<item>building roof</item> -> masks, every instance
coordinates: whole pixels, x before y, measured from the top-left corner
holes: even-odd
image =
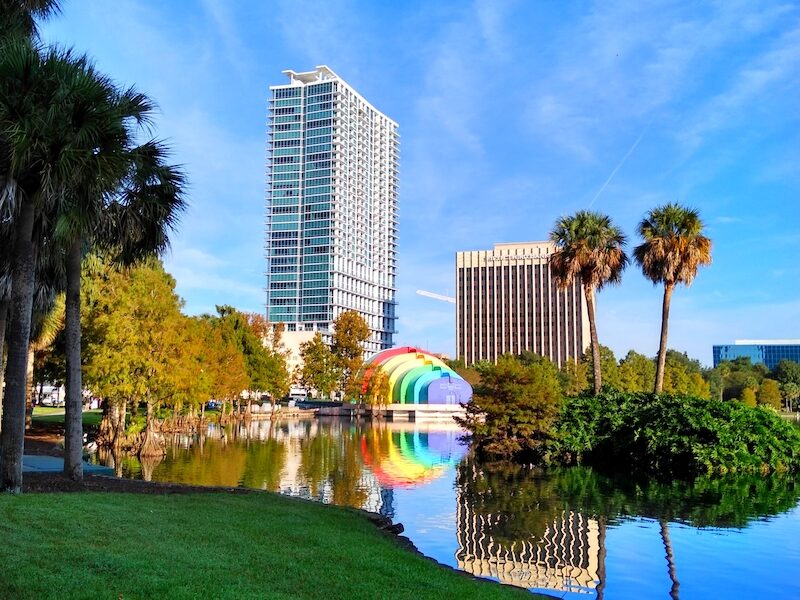
[[[735,340],[734,345],[800,345],[800,339],[774,339],[770,340],[766,339],[744,339],[740,340]]]

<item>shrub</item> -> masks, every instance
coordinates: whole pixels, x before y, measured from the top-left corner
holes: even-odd
[[[693,475],[701,473],[760,472],[797,470],[800,466],[800,430],[782,419],[771,409],[760,407],[752,408],[738,402],[723,402],[685,396],[645,393],[629,394],[608,390],[597,396],[584,395],[566,399],[551,451],[564,463],[583,462],[606,468],[618,467],[660,474]]]
[[[474,390],[473,400],[466,406],[467,413],[465,418],[456,420],[471,433],[479,454],[491,459],[512,459],[528,462],[542,462],[546,460],[546,450],[551,441],[553,428],[560,412],[561,399],[557,368],[548,359],[540,357],[529,360],[524,364],[514,356],[506,355],[501,357],[496,365],[489,364],[478,367],[481,382]]]

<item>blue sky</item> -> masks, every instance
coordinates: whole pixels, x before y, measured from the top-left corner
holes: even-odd
[[[454,306],[414,295],[418,288],[453,294],[455,251],[490,248],[494,242],[544,240],[557,216],[588,207],[610,214],[636,244],[635,226],[647,209],[672,200],[698,207],[714,242],[714,265],[702,271],[693,286],[674,293],[669,345],[710,364],[712,344],[740,338],[800,337],[800,4],[791,1],[635,2],[609,0],[564,2],[478,2],[230,1],[64,0],[63,14],[43,27],[43,39],[83,50],[120,83],[136,85],[159,102],[158,135],[169,140],[190,177],[190,206],[165,261],[190,314],[214,311],[214,304],[231,304],[248,311],[263,310],[265,149],[268,85],[284,83],[283,69],[306,70],[326,63],[401,127],[398,343],[422,344],[435,351],[455,352]],[[657,349],[661,294],[631,266],[619,287],[602,291],[598,299],[599,338],[620,356],[631,348],[652,355]]]

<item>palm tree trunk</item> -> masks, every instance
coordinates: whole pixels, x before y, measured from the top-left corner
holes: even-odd
[[[0,301],[0,421],[1,423],[2,411],[2,405],[3,391],[5,376],[5,368],[4,363],[5,355],[4,351],[5,345],[5,337],[9,304],[9,300]]]
[[[672,292],[674,288],[674,284],[665,284],[662,308],[662,317],[661,332],[654,392],[661,393],[663,389],[663,385],[665,368],[665,362],[667,349],[668,327],[670,305]]]
[[[588,317],[589,321],[593,368],[594,390],[595,395],[600,393],[602,385],[602,378],[600,360],[600,351],[599,342],[596,325],[596,317],[594,297],[594,289],[590,286],[584,284],[584,290],[587,306]]]
[[[67,282],[65,315],[66,375],[65,435],[64,474],[74,481],[81,481],[83,477],[82,451],[83,447],[81,354],[80,297],[81,258],[82,241],[77,238],[70,247],[66,259],[66,270]]]
[[[679,590],[680,584],[676,576],[676,570],[674,560],[674,556],[667,521],[661,519],[660,524],[660,528],[662,540],[665,550],[666,557],[668,565],[668,572],[672,584],[670,592],[670,597],[674,600],[679,600]]]
[[[9,347],[6,374],[6,392],[3,399],[2,430],[0,434],[0,490],[20,494],[22,485],[22,460],[24,448],[26,380],[27,361],[30,338],[32,304],[35,281],[35,250],[33,240],[33,229],[35,213],[33,202],[29,200],[23,202],[17,219],[12,268],[13,283],[8,338]]]

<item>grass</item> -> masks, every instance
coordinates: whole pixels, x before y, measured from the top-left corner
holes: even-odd
[[[0,566],[0,598],[37,599],[134,599],[157,598],[174,599],[215,598],[221,599],[274,598],[535,598],[519,589],[471,579],[407,551],[356,512],[263,493],[246,494],[202,493],[182,495],[146,495],[84,492],[77,493],[0,496]]]
[[[35,423],[48,424],[63,424],[64,420],[64,408],[36,406],[33,411],[32,420]],[[83,426],[99,426],[102,418],[102,410],[97,409],[95,410],[83,411]]]

